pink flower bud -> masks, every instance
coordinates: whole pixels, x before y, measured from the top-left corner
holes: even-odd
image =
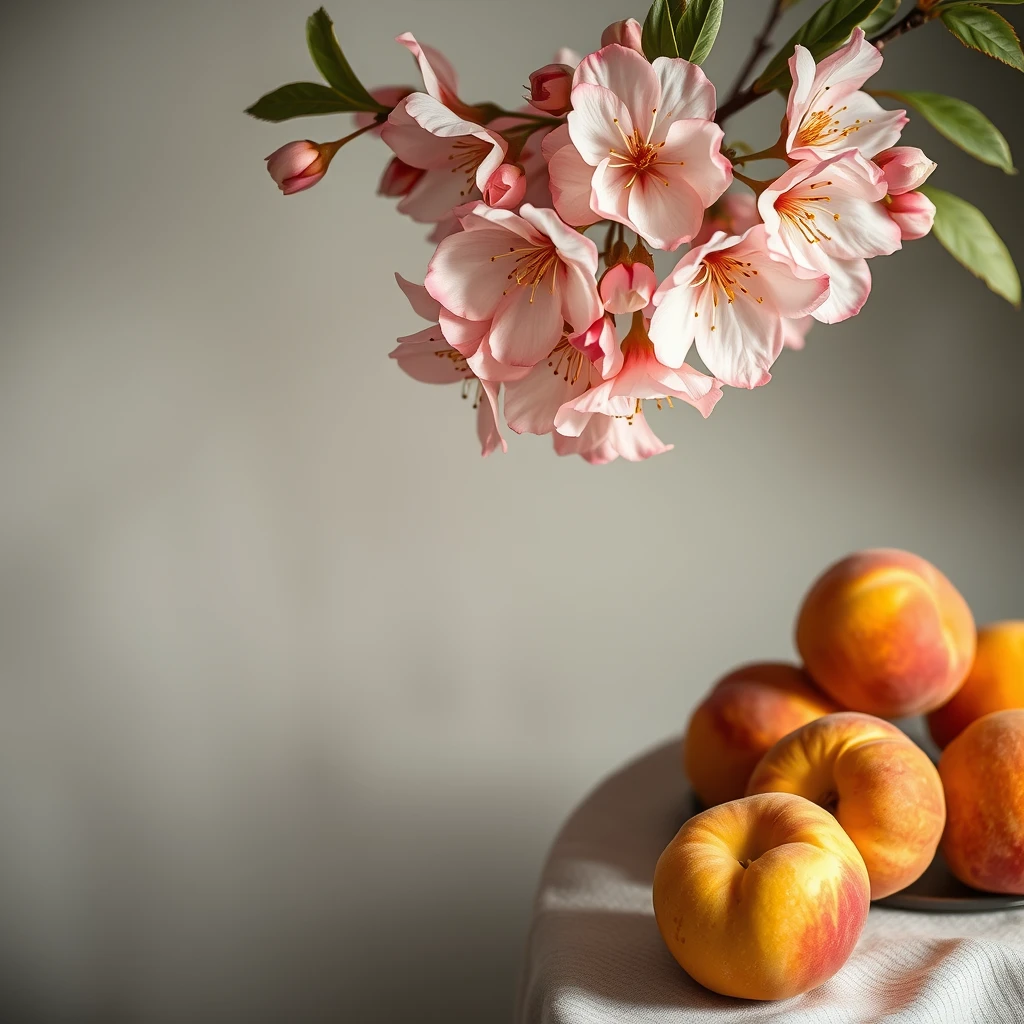
[[[309,188],[322,178],[326,172],[332,154],[325,159],[322,149],[318,144],[308,140],[291,142],[283,146],[266,158],[267,168],[271,176],[286,196]]]
[[[888,188],[888,193],[893,196],[902,194],[918,188],[925,182],[937,166],[935,162],[931,161],[920,149],[913,147],[894,147],[875,156],[874,161],[882,171]]]
[[[490,207],[509,210],[517,208],[523,200],[526,190],[527,180],[523,168],[514,164],[502,163],[490,176],[482,193],[484,202]]]
[[[530,74],[530,85],[531,89],[530,102],[533,107],[555,116],[561,116],[571,109],[570,97],[574,73],[574,69],[567,64],[550,64]]]
[[[900,227],[902,240],[914,240],[925,236],[931,231],[935,215],[935,205],[924,195],[916,190],[888,197],[885,208],[892,219]]]
[[[606,310],[614,314],[632,313],[643,310],[649,305],[658,284],[654,271],[644,263],[620,263],[610,268],[601,279],[599,290],[602,301]]]
[[[601,47],[613,44],[618,44],[637,51],[643,53],[641,38],[642,34],[642,26],[637,20],[633,18],[616,22],[608,26],[601,35]]]
[[[421,178],[425,172],[421,169],[407,164],[395,156],[388,164],[383,173],[378,186],[378,194],[384,196],[395,198],[402,197],[408,194]]]

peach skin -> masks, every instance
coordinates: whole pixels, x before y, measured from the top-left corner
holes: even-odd
[[[750,999],[784,999],[815,988],[836,973],[848,959],[864,927],[869,907],[869,883],[864,863],[852,842],[829,813],[799,796],[773,793],[753,796],[719,805],[688,819],[658,859],[653,882],[653,902],[657,925],[672,956],[695,981],[720,994]]]
[[[808,671],[820,688],[845,708],[888,718],[927,713],[950,699],[966,678],[975,653],[975,628],[972,614],[964,599],[943,574],[925,560],[907,552],[881,548],[852,555],[833,565],[812,585],[797,616],[796,643]]]
[[[949,701],[928,715],[928,726],[934,741],[943,748],[972,722],[991,712],[1024,707],[1024,621],[1004,621],[985,626],[978,631],[975,660],[965,682]]]
[[[776,743],[755,768],[748,786],[748,793],[784,792],[800,795],[832,812],[863,857],[869,875],[872,899],[877,899],[902,889],[918,878],[931,862],[940,841],[945,820],[945,804],[940,776],[926,754],[896,727],[880,719],[853,711],[827,715],[797,730]]]
[[[1024,894],[1024,709],[1010,709],[991,713],[971,723],[944,749],[938,768],[946,792],[947,822],[942,841],[942,851],[949,867],[962,882],[977,889],[1005,894]]]
[[[688,724],[683,746],[683,763],[686,774],[697,796],[706,807],[743,796],[751,772],[765,752],[780,738],[800,726],[838,708],[830,699],[817,690],[809,676],[795,665],[778,662],[763,662],[742,666],[720,679],[693,713]]]

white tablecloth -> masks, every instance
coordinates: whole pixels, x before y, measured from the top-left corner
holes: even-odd
[[[857,949],[843,969],[826,984],[802,996],[776,1003],[751,1002],[715,995],[690,980],[668,953],[657,930],[651,904],[651,882],[657,857],[688,814],[691,798],[680,768],[677,742],[668,743],[632,763],[602,783],[572,815],[557,838],[542,875],[531,927],[517,1016],[518,1024],[752,1024],[770,1021],[857,1024],[891,1021],[907,1024],[1010,1024],[1024,1021],[1024,909],[972,914],[928,914],[873,907]]]

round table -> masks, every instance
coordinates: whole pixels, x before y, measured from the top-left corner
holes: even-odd
[[[990,913],[926,914],[873,906],[857,948],[843,969],[821,988],[775,1004],[719,996],[697,985],[679,968],[662,943],[651,909],[652,876],[658,856],[687,816],[693,800],[681,770],[678,739],[645,754],[607,779],[580,805],[561,829],[543,870],[533,914],[517,1013],[517,1024],[725,1024],[729,1022],[813,1022],[817,1024],[864,1024],[887,1021],[921,1024],[1007,1024],[1024,1021],[1024,909]]]

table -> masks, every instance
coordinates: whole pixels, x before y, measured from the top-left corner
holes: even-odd
[[[826,984],[801,996],[775,1003],[745,1001],[713,994],[689,979],[665,949],[654,922],[650,888],[656,859],[687,815],[692,799],[680,766],[678,739],[658,747],[606,779],[572,814],[557,837],[542,874],[532,920],[517,1012],[517,1024],[758,1024],[765,1022],[860,1024],[889,1021],[912,1024],[1008,1024],[1024,1021],[1024,909],[992,913],[926,914],[873,906],[857,949],[842,970]]]

